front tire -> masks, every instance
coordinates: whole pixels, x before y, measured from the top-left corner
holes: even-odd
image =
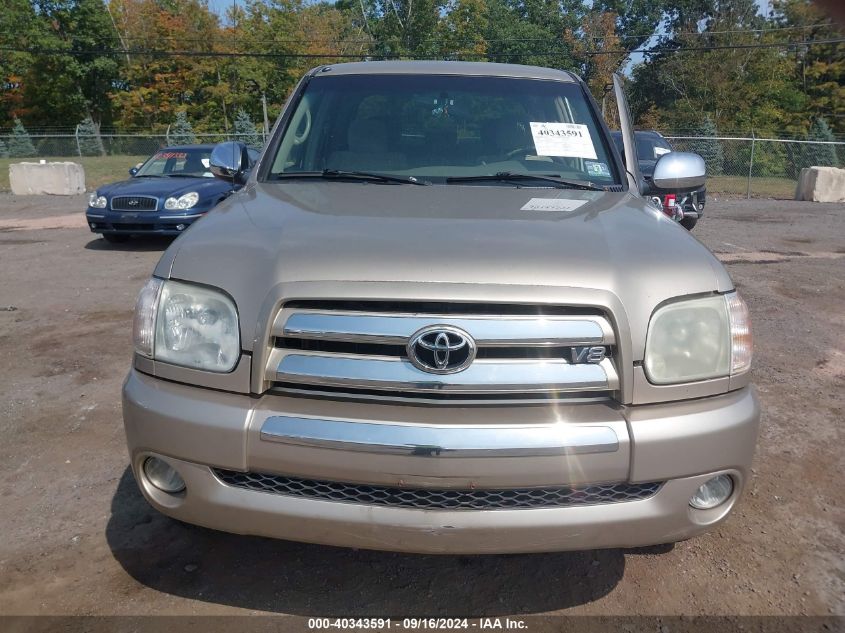
[[[697,225],[698,218],[683,218],[680,222],[681,225],[689,231],[690,231]]]
[[[130,239],[130,235],[116,234],[103,234],[102,238],[109,243],[114,244],[125,243]]]

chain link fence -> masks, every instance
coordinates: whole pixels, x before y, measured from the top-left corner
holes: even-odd
[[[785,199],[793,199],[801,168],[813,166],[845,167],[845,142],[831,142],[749,137],[711,137],[666,135],[675,150],[696,152],[705,159],[708,169],[708,194]],[[51,160],[79,160],[89,173],[101,174],[88,187],[103,184],[100,180],[124,178],[127,167],[144,160],[161,148],[181,143],[174,134],[128,134],[104,133],[96,137],[70,133],[60,134],[29,134],[34,151],[30,157],[13,158],[8,160],[46,159]],[[228,133],[195,133],[196,143],[212,144],[228,140],[240,140],[257,147],[263,140],[261,133],[249,137]],[[11,148],[12,135],[0,135],[0,147]],[[4,184],[3,174],[0,178],[0,189],[9,187]]]
[[[194,133],[195,140],[188,143],[174,135],[168,134],[102,134],[98,136],[77,135],[78,134],[50,134],[46,135],[30,134],[28,136],[35,150],[31,157],[38,158],[65,158],[89,156],[149,156],[165,146],[183,144],[213,144],[229,140],[241,140],[258,148],[263,140],[259,133],[251,136],[226,133]],[[0,135],[0,142],[7,148],[13,147],[14,137],[10,135]]]
[[[699,153],[705,160],[708,174],[707,189],[709,194],[714,194],[783,199],[793,199],[801,169],[813,166],[845,167],[845,142],[833,142],[747,137],[712,137],[672,136],[666,135],[675,150]]]

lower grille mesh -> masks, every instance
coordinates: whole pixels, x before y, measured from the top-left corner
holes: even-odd
[[[605,504],[639,500],[653,496],[661,486],[660,482],[634,484],[622,483],[595,485],[493,490],[413,489],[314,480],[258,473],[244,473],[214,468],[215,475],[228,486],[295,497],[370,505],[423,509],[476,510],[553,508]]]

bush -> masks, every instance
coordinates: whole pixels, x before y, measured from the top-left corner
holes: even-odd
[[[8,155],[13,158],[26,157],[32,157],[36,155],[36,150],[28,133],[19,119],[15,117],[11,135],[8,142]]]

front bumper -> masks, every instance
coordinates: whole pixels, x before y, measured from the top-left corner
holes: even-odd
[[[160,511],[181,520],[225,531],[341,546],[426,553],[493,553],[550,551],[641,546],[682,540],[704,531],[723,520],[733,508],[747,480],[757,434],[759,406],[752,387],[721,396],[676,403],[620,408],[601,403],[557,407],[485,408],[439,408],[334,402],[272,395],[259,398],[192,387],[153,378],[132,369],[124,386],[124,418],[132,467],[145,498]],[[229,486],[216,477],[213,468],[247,472],[267,472],[325,480],[440,489],[492,489],[619,481],[664,483],[653,496],[635,501],[565,507],[469,510],[408,508],[298,497]],[[455,420],[495,433],[502,428],[502,418],[521,412],[531,423],[547,416],[570,437],[582,438],[559,453],[546,441],[522,446],[517,438],[510,449],[539,450],[535,456],[498,450],[501,444],[466,443],[458,454],[395,452],[395,442],[371,440],[366,446],[343,445],[350,437],[328,438],[320,417],[378,425],[404,411],[402,424],[421,429],[454,430]],[[688,504],[689,498],[705,480],[722,471],[731,475],[736,485],[732,498],[711,511],[694,510]],[[143,476],[142,463],[153,453],[176,468],[186,482],[186,491],[173,496],[157,489]],[[315,422],[313,437],[302,437],[302,428],[282,442],[264,434],[281,415]],[[590,432],[609,428],[617,438],[615,448],[606,436]],[[420,424],[420,416],[437,417],[442,424]],[[436,436],[448,444],[450,432]]]
[[[91,231],[98,234],[129,234],[178,235],[185,231],[188,226],[208,212],[208,209],[191,209],[188,214],[164,213],[158,211],[142,212],[120,212],[107,209],[93,209],[89,207],[86,212],[86,220]]]

